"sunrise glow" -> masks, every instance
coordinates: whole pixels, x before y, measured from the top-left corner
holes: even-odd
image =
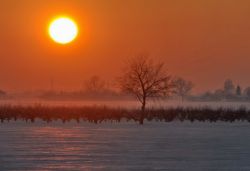
[[[60,17],[53,20],[49,26],[49,34],[52,39],[57,43],[62,44],[67,44],[73,41],[77,37],[78,33],[78,27],[75,21],[72,19],[68,17]]]

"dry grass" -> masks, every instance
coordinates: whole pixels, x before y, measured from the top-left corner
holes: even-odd
[[[0,118],[1,122],[13,120],[24,120],[28,122],[33,122],[37,119],[40,119],[44,121],[49,122],[60,120],[65,123],[74,120],[78,122],[82,121],[86,121],[94,123],[99,123],[109,121],[121,122],[121,120],[132,121],[139,122],[140,118],[140,110],[131,110],[119,108],[99,107],[95,106],[89,107],[86,106],[82,107],[53,106],[44,106],[40,105],[30,106],[21,106],[5,105],[0,107]],[[170,122],[176,120],[183,121],[187,120],[192,122],[195,121],[200,121],[204,122],[207,121],[211,122],[222,121],[226,122],[243,121],[250,121],[250,111],[243,107],[237,109],[223,108],[214,109],[206,107],[207,108],[193,108],[175,107],[177,108],[157,109],[150,109],[146,111],[145,115],[145,119],[149,121],[155,120],[160,121]]]

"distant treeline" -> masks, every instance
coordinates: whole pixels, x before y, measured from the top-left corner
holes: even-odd
[[[224,87],[222,89],[218,89],[214,91],[208,91],[198,96],[189,96],[189,100],[193,100],[212,101],[250,101],[250,87],[246,87],[244,90],[240,85],[235,85],[231,79],[227,79],[224,83]]]
[[[212,91],[208,91],[197,95],[192,95],[192,90],[195,85],[190,81],[184,79],[180,77],[174,77],[172,80],[175,88],[171,94],[165,99],[178,99],[184,101],[184,100],[193,101],[250,101],[250,87],[246,87],[244,90],[240,85],[235,85],[231,79],[225,80],[223,88]],[[133,99],[129,95],[119,91],[113,89],[112,86],[107,86],[104,80],[97,76],[94,76],[85,82],[86,83],[82,91],[69,92],[63,91],[50,91],[42,92],[38,97],[45,99],[77,99],[81,100],[85,99],[90,100],[105,100],[109,99],[118,100],[129,100]]]
[[[42,92],[36,97],[46,100],[101,100],[99,101],[108,100],[123,100],[121,99],[127,100],[131,99],[130,97],[124,94],[110,90],[107,90],[103,91],[94,92],[84,91],[74,91],[70,92],[64,91],[48,91]]]
[[[61,121],[64,123],[72,121],[80,122],[83,121],[87,121],[93,123],[112,122],[131,121],[140,122],[141,110],[129,110],[120,108],[98,107],[86,107],[74,107],[52,106],[45,106],[37,105],[35,106],[0,106],[0,121],[2,122],[21,120],[28,122],[34,122],[37,120],[42,120],[48,123],[54,121]],[[245,108],[231,109],[219,108],[215,109],[209,108],[191,108],[175,107],[177,108],[159,109],[147,109],[144,114],[145,120],[150,121],[163,121],[167,122],[176,121],[188,121],[195,122],[193,121],[210,122],[223,121],[223,122],[246,121],[250,122],[250,111]]]
[[[4,92],[6,91],[0,90],[0,97],[2,97],[6,95],[8,93]]]
[[[115,89],[115,88],[114,84],[109,83],[100,77],[96,75],[95,75],[85,80],[81,90],[68,92],[66,91],[57,91],[53,89],[52,89],[48,91],[41,92],[38,96],[40,98],[48,100],[119,100],[117,99],[122,100],[122,99],[127,100],[132,98],[128,96],[128,95]]]
[[[84,81],[81,90],[71,91],[61,91],[54,88],[54,82],[51,82],[51,89],[46,91],[26,92],[19,94],[9,94],[4,91],[0,90],[0,99],[9,98],[16,98],[14,97],[25,98],[40,98],[46,100],[129,100],[136,99],[141,105],[143,111],[146,107],[147,101],[151,98],[178,99],[182,101],[186,100],[193,101],[250,101],[250,87],[243,88],[239,85],[235,85],[231,79],[225,80],[223,88],[212,91],[208,91],[199,95],[192,94],[192,91],[195,86],[193,82],[180,77],[169,75],[165,67],[163,62],[158,62],[151,58],[141,55],[143,56],[138,56],[128,62],[120,77],[119,77],[111,82],[106,81],[98,76],[91,76]]]
[[[27,96],[30,97],[37,97],[46,100],[132,100],[133,97],[125,93],[113,88],[112,84],[108,84],[102,79],[98,76],[93,76],[86,80],[82,90],[76,91],[58,91],[54,90],[42,91],[34,92],[34,94],[30,93],[23,93],[23,97]],[[208,91],[197,95],[192,95],[192,90],[195,85],[190,81],[184,79],[180,77],[173,77],[173,84],[175,84],[175,88],[171,95],[165,99],[178,99],[184,101],[184,100],[189,101],[250,101],[250,87],[246,87],[244,90],[240,85],[235,85],[231,79],[225,80],[223,88],[212,91]],[[8,93],[0,89],[0,98],[4,98],[9,97],[15,98],[15,96],[8,96]]]

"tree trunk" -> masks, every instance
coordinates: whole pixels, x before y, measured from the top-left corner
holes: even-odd
[[[145,110],[146,104],[146,99],[144,96],[141,108],[141,113],[140,120],[140,124],[143,125],[144,119]]]

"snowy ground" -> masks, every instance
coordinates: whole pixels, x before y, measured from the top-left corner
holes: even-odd
[[[135,171],[154,170],[185,171],[189,170],[196,171],[246,171],[250,170],[250,135],[249,137],[250,124],[245,122],[225,123],[214,123],[186,122],[182,123],[176,122],[167,123],[151,122],[141,126],[134,123],[106,123],[97,125],[86,123],[77,124],[72,122],[67,124],[57,123],[52,123],[48,124],[43,122],[27,123],[19,121],[0,124],[0,170],[27,170],[33,171],[48,170],[91,170],[120,171],[130,170]]]

